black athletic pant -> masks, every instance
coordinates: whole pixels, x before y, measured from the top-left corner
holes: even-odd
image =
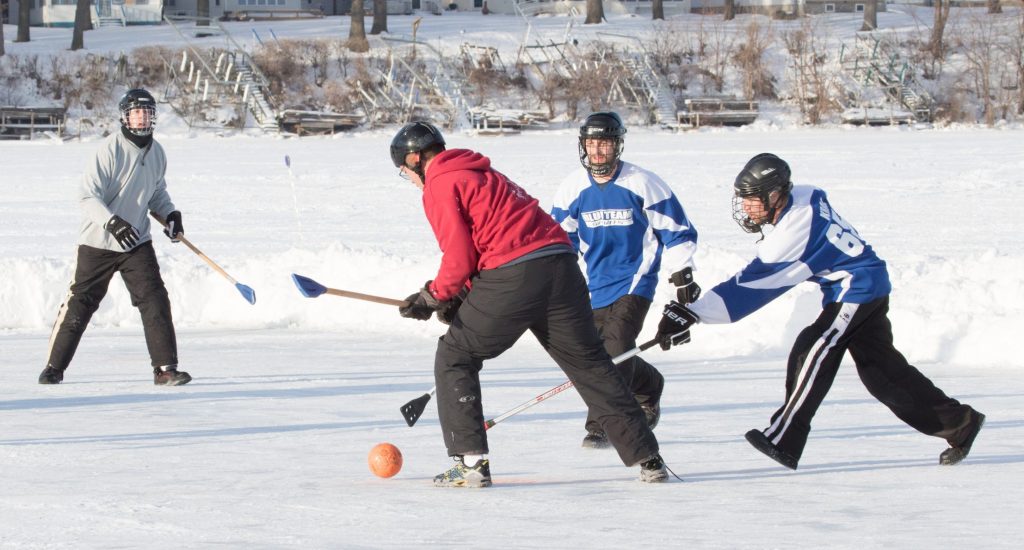
[[[438,411],[448,455],[485,454],[488,449],[482,409],[479,375],[484,360],[496,357],[512,346],[527,330],[531,331],[572,382],[626,465],[634,465],[658,452],[658,444],[638,404],[604,348],[595,326],[586,284],[574,255],[566,253],[538,258],[510,266],[483,271],[473,278],[471,289],[447,333],[439,339],[435,365]]]
[[[636,348],[636,340],[643,326],[644,321],[652,302],[638,295],[626,294],[608,306],[594,310],[594,320],[607,352],[613,357]],[[664,378],[656,368],[637,355],[618,365],[619,371],[639,404],[644,405],[653,405],[659,403],[664,387]],[[585,427],[588,432],[601,431],[595,418],[588,416]]]
[[[108,289],[109,283],[115,272],[119,272],[129,292],[132,305],[140,310],[147,346],[153,367],[178,364],[175,334],[168,295],[160,274],[152,243],[148,241],[127,252],[117,252],[81,245],[78,249],[76,270],[67,298],[60,308],[50,340],[50,351],[47,366],[63,371],[68,367],[91,317],[98,308]]]
[[[772,415],[770,427],[763,431],[771,442],[797,459],[801,457],[810,429],[813,416],[831,387],[844,354],[849,350],[861,379],[868,391],[903,421],[924,434],[945,438],[952,446],[962,442],[968,430],[971,408],[949,397],[913,366],[894,348],[891,325],[888,316],[888,296],[866,304],[833,303],[826,306],[816,321],[800,333],[790,354],[786,384],[786,403]]]

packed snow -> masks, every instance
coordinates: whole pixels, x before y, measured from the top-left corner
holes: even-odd
[[[1024,197],[1024,129],[806,128],[762,122],[746,128],[676,133],[630,127],[624,158],[662,175],[678,194],[700,234],[697,280],[705,289],[738,271],[753,255],[756,237],[742,232],[730,218],[731,182],[748,157],[769,150],[790,161],[796,181],[826,188],[832,203],[888,264],[894,288],[890,307],[897,347],[941,388],[989,416],[968,460],[954,468],[936,465],[945,442],[916,433],[865,392],[851,363],[844,366],[819,413],[798,471],[786,470],[747,445],[742,433],[764,426],[783,398],[786,356],[795,334],[818,314],[820,293],[803,284],[741,323],[697,327],[688,346],[644,354],[667,378],[658,435],[664,458],[684,481],[652,486],[637,482],[638,469],[623,467],[614,452],[580,449],[586,410],[571,389],[489,430],[494,487],[481,490],[436,489],[430,479],[448,467],[433,400],[414,427],[408,427],[397,409],[433,386],[432,364],[440,323],[401,319],[394,307],[331,296],[303,298],[289,278],[295,272],[334,288],[402,299],[434,275],[440,256],[414,187],[393,169],[386,150],[396,127],[318,138],[199,134],[166,116],[156,134],[169,156],[168,184],[190,240],[240,282],[256,290],[255,306],[186,248],[153,235],[175,316],[182,368],[196,379],[186,387],[154,387],[138,314],[116,276],[61,386],[38,386],[51,326],[71,278],[80,213],[75,198],[80,173],[102,138],[0,142],[0,369],[4,374],[0,389],[0,546],[15,548],[180,548],[216,546],[258,548],[536,547],[913,548],[939,547],[1016,548],[1024,535],[1024,360],[1012,343],[1024,327],[1024,242],[1016,229]],[[578,165],[575,131],[567,129],[491,138],[451,131],[448,145],[479,150],[547,207],[560,180]],[[564,376],[529,335],[482,370],[485,415],[491,418],[563,382]],[[368,450],[386,440],[401,449],[406,463],[397,477],[379,480],[366,467]],[[659,311],[655,306],[642,336],[653,336]],[[663,283],[658,303],[672,295]]]

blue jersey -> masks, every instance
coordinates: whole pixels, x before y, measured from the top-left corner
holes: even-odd
[[[692,265],[692,256],[696,247],[697,233],[690,223],[681,205],[667,184],[655,174],[627,162],[620,162],[614,177],[607,183],[599,184],[582,168],[567,177],[556,194],[551,214],[567,233],[578,251],[583,254],[593,308],[605,307],[627,294],[634,294],[653,300],[659,271],[663,261],[673,272]]]
[[[756,258],[735,276],[717,285],[689,307],[705,323],[731,323],[741,319],[765,305],[802,281],[811,281],[819,284],[823,294],[823,304],[838,302],[863,304],[888,295],[892,289],[885,264],[850,224],[844,221],[831,207],[823,190],[810,186],[794,186],[791,198],[774,228],[759,244]]]

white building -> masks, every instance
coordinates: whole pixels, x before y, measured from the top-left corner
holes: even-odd
[[[91,12],[94,28],[106,24],[131,25],[146,25],[159,24],[162,18],[163,0],[92,0]],[[30,3],[30,25],[53,27],[73,27],[77,1],[73,0],[9,0],[9,24],[17,24],[19,2],[24,1]]]

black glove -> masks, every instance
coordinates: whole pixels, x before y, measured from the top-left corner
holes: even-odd
[[[693,280],[692,268],[687,267],[669,276],[669,281],[677,287],[677,302],[684,304],[691,303],[697,300],[701,293],[701,287]]]
[[[420,320],[429,320],[435,311],[440,309],[443,305],[430,293],[429,286],[432,281],[428,281],[422,289],[406,298],[408,305],[399,307],[399,312],[402,317]]]
[[[698,317],[685,306],[673,300],[665,306],[662,319],[659,323],[656,338],[661,348],[666,350],[675,345],[684,344],[690,341],[689,328],[699,321]]]
[[[130,224],[119,216],[115,215],[105,224],[104,228],[113,235],[120,246],[125,250],[131,249],[138,243],[139,235],[136,229]]]
[[[184,232],[183,230],[181,213],[178,211],[173,211],[165,218],[166,227],[163,232],[169,237],[172,242],[180,242],[179,238]]]
[[[441,302],[439,307],[436,311],[437,320],[449,326],[453,321],[466,296],[468,295],[468,289],[464,286],[459,293],[448,301]]]

